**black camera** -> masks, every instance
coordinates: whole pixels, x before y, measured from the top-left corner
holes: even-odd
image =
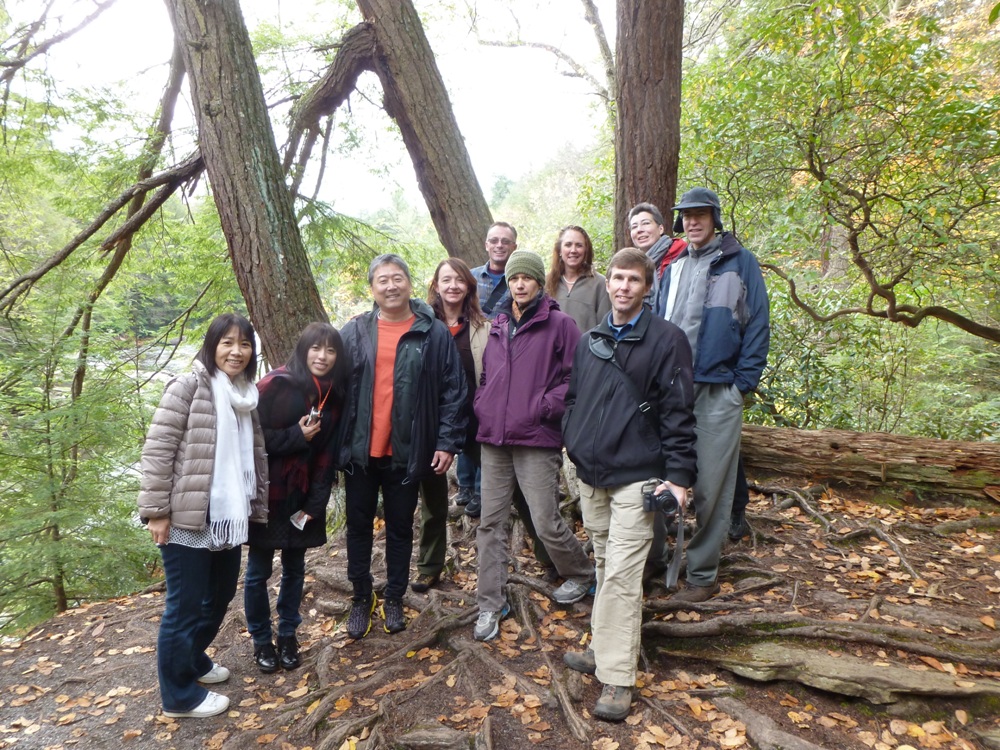
[[[654,494],[657,487],[662,484],[662,480],[654,478],[649,480],[643,484],[641,489],[643,500],[643,509],[647,512],[654,512],[658,511],[663,513],[668,517],[672,517],[677,515],[679,511],[679,506],[677,500],[671,491],[667,490],[658,495]]]

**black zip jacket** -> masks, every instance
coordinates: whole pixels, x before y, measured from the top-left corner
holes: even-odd
[[[657,477],[690,488],[696,477],[694,394],[690,347],[683,332],[676,326],[644,310],[633,329],[616,341],[607,319],[583,335],[576,350],[563,419],[563,441],[582,481],[593,487],[608,488]],[[632,380],[634,387],[651,407],[647,413],[640,412],[640,404],[622,378],[622,372],[610,361],[602,358],[595,352],[611,354]]]
[[[394,364],[391,440],[393,468],[406,468],[408,481],[417,481],[432,474],[431,461],[436,450],[459,453],[464,445],[467,419],[464,413],[467,386],[458,351],[448,328],[435,317],[429,305],[421,300],[411,298],[410,305],[416,316],[412,328],[400,338]],[[367,466],[369,458],[375,359],[377,348],[377,318],[374,310],[351,319],[343,328],[341,334],[353,365],[350,391],[345,402],[345,417],[353,427],[341,448],[340,463],[347,471],[350,463]]]

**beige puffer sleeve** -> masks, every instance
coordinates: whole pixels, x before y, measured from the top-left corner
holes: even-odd
[[[142,450],[140,491],[138,501],[140,518],[149,519],[171,516],[171,496],[173,488],[175,459],[185,437],[191,405],[197,386],[197,379],[193,373],[170,380],[155,412]]]

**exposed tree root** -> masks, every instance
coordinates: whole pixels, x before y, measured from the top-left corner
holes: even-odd
[[[522,675],[510,669],[491,656],[488,650],[475,642],[455,638],[451,645],[456,649],[469,654],[491,670],[515,682],[519,691],[523,693],[537,695],[544,705],[554,707],[559,704],[551,691],[527,679]]]
[[[826,516],[814,508],[806,494],[791,488],[776,486],[768,486],[762,489],[766,493],[774,495],[785,495],[790,498],[777,506],[783,509],[797,506],[803,510],[808,516],[812,518],[823,527],[824,531],[828,534],[832,532],[832,526]]]
[[[686,725],[674,716],[672,712],[666,710],[660,701],[649,698],[643,697],[642,702],[653,710],[669,723],[683,735],[690,737],[693,733]]]
[[[988,515],[966,520],[944,522],[936,525],[931,529],[931,533],[943,537],[965,532],[971,529],[986,528],[1000,528],[1000,515]]]
[[[859,529],[843,534],[832,533],[827,536],[838,543],[874,536],[888,545],[900,559],[900,564],[914,580],[922,578],[911,565],[894,538],[877,526],[872,525],[867,527]]]
[[[982,642],[959,641],[962,651],[945,648],[956,643],[955,638],[923,633],[908,628],[877,625],[864,622],[849,623],[817,620],[797,615],[762,613],[721,615],[709,620],[698,622],[651,621],[643,625],[643,633],[668,638],[698,638],[708,636],[730,636],[755,638],[792,637],[807,639],[822,639],[869,644],[936,658],[940,660],[974,665],[990,669],[1000,668],[1000,638]]]
[[[562,711],[564,718],[571,733],[580,742],[587,742],[589,738],[588,726],[577,712],[570,697],[565,684],[561,678],[565,676],[565,670],[560,668],[558,672],[549,654],[544,652],[543,657],[551,675],[552,690]]]

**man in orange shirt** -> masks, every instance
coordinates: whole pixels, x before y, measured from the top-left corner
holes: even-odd
[[[467,385],[453,337],[426,302],[412,298],[412,284],[407,263],[396,254],[376,256],[369,267],[369,281],[375,303],[372,311],[355,317],[345,325],[341,333],[352,362],[351,392],[346,400],[347,417],[353,426],[340,449],[340,462],[345,472],[348,578],[355,589],[346,632],[357,640],[369,632],[376,605],[371,568],[374,520],[381,490],[386,528],[386,583],[382,613],[385,632],[394,633],[405,629],[402,599],[408,585],[413,539],[413,520],[420,480],[431,474],[445,474],[464,443],[466,420],[462,412]]]

